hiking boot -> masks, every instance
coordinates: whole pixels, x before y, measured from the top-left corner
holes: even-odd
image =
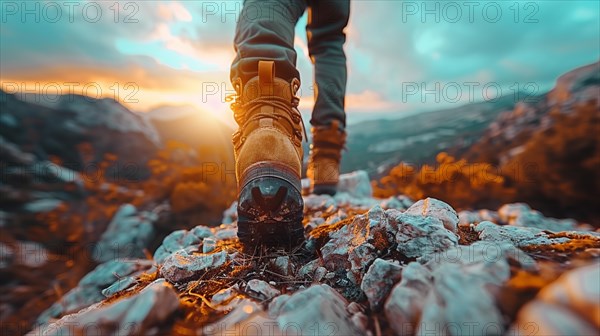
[[[232,106],[235,119],[239,126],[233,137],[234,150],[238,185],[238,236],[241,242],[250,247],[261,245],[295,246],[304,240],[303,217],[303,201],[301,193],[301,173],[303,154],[302,144],[304,127],[300,113],[297,108],[300,99],[295,96],[301,83],[295,78],[291,82],[275,77],[275,66],[273,61],[260,61],[258,75],[244,84],[238,79],[234,84],[237,94],[236,99]]]
[[[325,194],[334,195],[337,191],[337,185],[339,181],[339,169],[341,158],[341,152],[344,147],[346,139],[346,132],[341,128],[338,120],[332,122],[330,126],[321,126],[312,128],[313,140],[311,147],[307,171],[307,176],[310,182],[310,192],[316,194]]]

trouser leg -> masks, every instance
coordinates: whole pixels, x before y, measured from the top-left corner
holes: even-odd
[[[338,120],[341,125],[345,126],[346,119],[344,102],[346,89],[347,75],[346,57],[343,48],[346,38],[344,30],[348,23],[350,7],[350,0],[308,0],[308,7],[309,15],[307,27],[308,47],[310,56],[315,68],[314,88],[315,96],[315,103],[311,120],[312,126],[321,126],[330,125],[332,121]]]
[[[294,29],[297,22],[306,9],[306,0],[268,0],[245,0],[236,29],[234,41],[234,47],[237,53],[231,67],[230,77],[233,83],[238,77],[245,83],[258,74],[258,62],[262,60],[271,60],[275,62],[276,76],[289,81],[293,78],[299,78],[299,74],[296,68],[297,55],[294,49]]]

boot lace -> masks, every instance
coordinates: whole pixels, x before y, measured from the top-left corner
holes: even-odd
[[[293,96],[291,106],[289,101],[282,97],[276,96],[263,96],[244,103],[242,103],[239,95],[235,94],[231,94],[226,97],[226,102],[231,102],[230,107],[234,114],[234,119],[240,127],[240,130],[245,128],[250,122],[259,120],[263,118],[269,118],[277,120],[282,119],[286,120],[294,130],[294,135],[302,142],[302,133],[307,142],[307,134],[302,116],[298,109],[300,98]],[[289,118],[282,117],[281,115],[269,113],[260,112],[260,108],[266,105],[284,111],[288,114]],[[303,133],[295,128],[300,122]]]

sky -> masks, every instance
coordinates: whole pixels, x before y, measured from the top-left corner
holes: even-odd
[[[393,118],[424,111],[452,107],[471,102],[493,99],[501,95],[530,95],[550,90],[558,76],[574,68],[598,61],[600,57],[600,1],[439,1],[353,0],[351,6],[351,15],[345,48],[349,71],[346,104],[349,123],[376,118]],[[234,56],[233,39],[241,1],[5,1],[0,2],[0,85],[7,92],[34,92],[42,95],[37,99],[56,100],[56,93],[72,93],[115,98],[133,111],[146,112],[162,105],[191,105],[233,125],[233,120],[224,97],[233,91],[229,80],[229,68]],[[298,66],[301,76],[301,111],[310,113],[313,99],[311,66],[306,45],[306,14],[296,26],[295,48],[298,54]]]

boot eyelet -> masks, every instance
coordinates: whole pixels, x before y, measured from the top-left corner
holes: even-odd
[[[242,86],[241,79],[242,78],[237,78],[237,79],[233,84],[234,88],[238,94],[242,93],[240,91]]]
[[[295,77],[292,81],[292,92],[294,96],[300,88],[300,83],[298,79],[296,78]]]

